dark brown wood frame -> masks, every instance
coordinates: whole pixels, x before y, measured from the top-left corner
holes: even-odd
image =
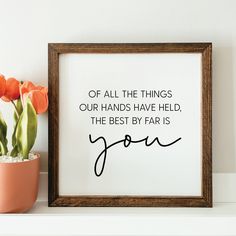
[[[52,43],[48,45],[49,66],[48,64],[49,82],[49,163],[48,167],[49,175],[48,202],[49,206],[60,207],[58,206],[69,207],[98,207],[102,206],[111,207],[212,207],[212,43],[164,43],[142,44],[66,44],[62,43],[56,44]],[[191,196],[187,197],[171,196],[82,196],[59,196],[58,180],[59,152],[58,153],[59,141],[59,55],[65,53],[201,53],[202,57],[202,97],[201,101],[202,107],[202,196],[198,197]]]

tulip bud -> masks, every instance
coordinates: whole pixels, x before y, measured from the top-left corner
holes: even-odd
[[[20,86],[20,82],[14,78],[10,78],[6,80],[6,87],[4,95],[1,99],[7,102],[18,99],[20,95],[19,86]]]
[[[5,94],[6,86],[6,81],[4,76],[0,74],[0,98]]]
[[[24,105],[28,97],[30,99],[35,110],[37,114],[45,113],[48,107],[48,89],[45,87],[39,86],[35,86],[32,82],[26,81],[20,86],[20,90],[21,98],[23,105]]]

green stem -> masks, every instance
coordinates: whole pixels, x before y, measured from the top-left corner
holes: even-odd
[[[17,115],[18,120],[19,119],[19,115],[20,116],[15,103],[13,102],[15,101],[11,101],[12,105],[13,104],[15,111]]]

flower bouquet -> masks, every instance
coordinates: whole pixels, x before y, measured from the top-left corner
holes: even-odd
[[[31,150],[35,142],[37,134],[37,115],[46,112],[48,107],[48,91],[46,87],[38,86],[29,81],[21,82],[13,78],[5,79],[4,75],[0,75],[0,97],[2,102],[6,102],[12,105],[14,109],[13,115],[14,117],[14,127],[11,136],[11,147],[9,150],[9,143],[7,137],[7,123],[4,119],[2,114],[0,112],[0,212],[24,212],[31,208],[37,197],[39,173],[39,154],[32,153]]]

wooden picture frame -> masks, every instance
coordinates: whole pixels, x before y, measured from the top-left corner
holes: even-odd
[[[135,44],[77,44],[55,43],[48,44],[48,56],[49,94],[49,161],[48,168],[49,174],[48,205],[52,207],[118,207],[212,207],[212,43],[167,43]],[[122,195],[107,196],[99,195],[70,195],[68,196],[60,194],[59,187],[59,134],[59,82],[59,56],[63,54],[153,54],[166,53],[170,54],[181,53],[188,54],[201,53],[201,101],[198,102],[201,104],[201,157],[201,196],[170,196],[166,195],[162,196]]]

